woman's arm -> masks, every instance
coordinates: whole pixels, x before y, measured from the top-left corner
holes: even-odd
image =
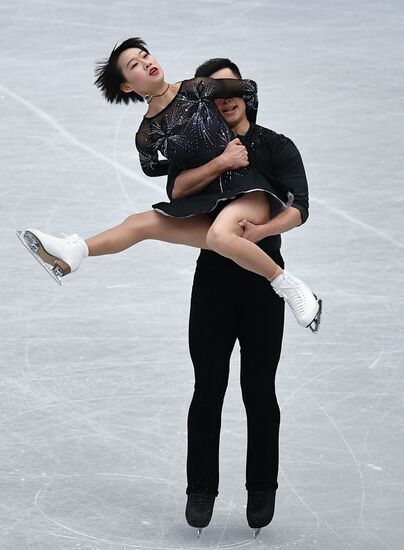
[[[254,80],[244,79],[217,79],[205,77],[198,77],[188,81],[187,87],[191,86],[195,94],[201,98],[206,98],[211,100],[218,99],[223,99],[235,97],[242,97],[246,104],[246,111],[247,117],[250,122],[255,122],[258,107],[257,85]]]
[[[235,97],[253,96],[257,94],[257,85],[255,81],[248,79],[217,79],[206,77],[197,77],[191,80],[196,83],[196,87],[200,89],[204,96],[210,99],[221,99]]]
[[[149,138],[143,134],[137,133],[135,140],[135,144],[139,154],[139,158],[142,170],[147,176],[154,177],[168,175],[169,160],[158,160],[158,152],[154,149],[153,144]]]

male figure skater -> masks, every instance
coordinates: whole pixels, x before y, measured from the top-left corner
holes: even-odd
[[[209,524],[219,483],[219,443],[222,405],[228,381],[230,357],[236,340],[239,340],[241,357],[241,389],[247,416],[248,435],[246,473],[247,505],[247,520],[257,536],[261,528],[270,523],[274,513],[278,468],[278,449],[280,414],[275,392],[275,376],[281,350],[284,321],[284,303],[262,277],[240,267],[232,261],[212,251],[202,250],[198,258],[193,284],[189,324],[189,345],[195,373],[195,387],[188,418],[187,496],[186,519],[191,526],[198,528],[198,533]],[[216,100],[217,107],[234,132],[235,138],[220,156],[203,166],[180,173],[170,165],[168,192],[174,199],[199,192],[223,172],[250,164],[267,176],[273,176],[282,181],[295,197],[293,205],[276,216],[265,225],[255,226],[245,220],[241,222],[240,233],[244,230],[243,236],[255,242],[280,265],[284,266],[280,251],[281,241],[280,234],[304,223],[308,216],[308,195],[306,175],[299,151],[290,139],[269,129],[257,125],[247,119],[244,100],[240,98]],[[241,78],[239,68],[228,59],[209,59],[197,69],[195,76],[207,76],[215,78]]]

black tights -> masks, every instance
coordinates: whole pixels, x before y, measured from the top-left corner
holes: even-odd
[[[243,400],[247,415],[248,441],[247,445],[246,488],[250,490],[277,489],[278,447],[280,414],[275,392],[275,376],[281,350],[284,318],[284,301],[277,296],[266,279],[242,268],[210,251],[202,251],[197,263],[192,292],[189,331],[189,345],[195,373],[195,387],[188,418],[188,451],[187,468],[188,482],[187,493],[202,491],[217,494],[219,482],[219,445],[222,405],[228,382],[230,357],[237,338],[240,344],[241,362],[240,378]],[[279,250],[270,253],[271,257],[283,268],[283,262]]]

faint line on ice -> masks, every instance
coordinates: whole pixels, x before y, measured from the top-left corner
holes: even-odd
[[[156,191],[161,194],[162,190],[161,187],[145,178],[141,177],[135,172],[123,166],[118,164],[106,156],[87,145],[76,138],[70,133],[50,115],[37,107],[31,102],[5,87],[0,82],[0,90],[24,106],[45,122],[51,126],[62,136],[68,141],[74,145],[118,170],[129,178]]]
[[[404,249],[404,243],[400,243],[395,239],[381,230],[378,229],[370,225],[347,213],[336,207],[331,205],[325,201],[316,198],[312,198],[311,202],[319,204],[332,212],[337,215],[365,229],[383,239],[393,244],[400,249]]]
[[[123,542],[106,539],[90,535],[67,526],[53,518],[49,516],[42,510],[38,504],[38,498],[42,490],[42,489],[35,495],[35,506],[39,513],[49,521],[57,525],[65,530],[85,538],[88,539],[109,544],[114,544],[126,548],[135,548],[147,550],[175,550],[176,547],[172,546],[149,546],[134,544],[126,542]],[[214,550],[220,548],[226,549],[240,547],[250,543],[253,539],[253,538],[232,544],[220,546],[211,546],[203,547],[209,550]],[[61,535],[55,534],[56,537]]]
[[[126,399],[130,399],[149,398],[156,395],[154,394],[136,394],[132,395],[109,396],[101,397],[92,397],[90,396],[83,399],[73,400],[66,401],[53,403],[39,407],[34,408],[19,412],[10,416],[0,419],[0,425],[16,418],[40,411],[50,408],[59,406],[61,407],[70,405],[74,403],[82,403],[92,401],[97,401],[117,399],[119,400]],[[172,398],[177,396],[170,394],[165,395],[163,394],[159,397]]]
[[[365,498],[365,493],[364,482],[361,470],[355,455],[350,445],[342,432],[336,423],[317,399],[308,391],[306,392],[322,411],[334,427],[337,432],[345,444],[351,455],[358,471],[361,484],[362,494],[361,502],[361,506],[359,516],[357,520],[357,525],[358,527],[361,523],[363,515]]]
[[[314,517],[316,520],[317,524],[316,529],[318,529],[321,523],[321,521],[319,516],[306,502],[300,495],[293,485],[289,480],[281,466],[279,466],[279,469],[286,482],[291,490],[310,512]]]
[[[314,376],[302,384],[292,392],[282,404],[280,407],[281,412],[282,411],[288,402],[298,393],[306,386],[317,379],[323,377],[324,375],[329,373],[342,367],[342,365],[339,365],[332,367]]]
[[[54,489],[51,485],[56,481],[56,479],[50,480],[47,484],[43,482],[38,478],[33,477],[26,471],[22,468],[17,468],[13,465],[1,458],[1,462],[9,468],[14,471],[25,476],[38,484],[43,487],[36,493],[34,501],[35,505],[37,505],[37,500],[42,492],[49,489],[57,494],[61,495],[66,499],[71,501],[85,509],[89,510],[95,514],[105,519],[107,519],[104,515],[69,496],[65,495],[62,491]]]
[[[357,549],[350,544],[337,532],[329,525],[327,521],[324,522],[324,523],[329,531],[331,532],[339,539],[350,548],[353,550],[355,550]]]
[[[377,536],[373,531],[372,534],[377,540],[383,544],[384,548],[386,548],[388,550],[394,550],[393,548],[384,541]]]
[[[384,305],[385,307],[390,313],[397,322],[402,326],[404,326],[404,323],[392,309],[390,303],[388,303],[387,299],[389,298],[385,297],[384,301]]]

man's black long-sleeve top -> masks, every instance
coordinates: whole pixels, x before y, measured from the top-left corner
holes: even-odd
[[[300,211],[302,223],[306,221],[308,217],[309,204],[307,179],[301,156],[296,146],[291,139],[274,131],[250,122],[250,126],[246,134],[237,136],[247,149],[250,165],[265,176],[273,177],[295,196],[292,206]],[[264,251],[269,251],[279,249],[281,245],[281,238],[279,234],[262,239],[258,244]],[[171,162],[168,174],[167,193],[170,198],[176,179],[180,172]]]

